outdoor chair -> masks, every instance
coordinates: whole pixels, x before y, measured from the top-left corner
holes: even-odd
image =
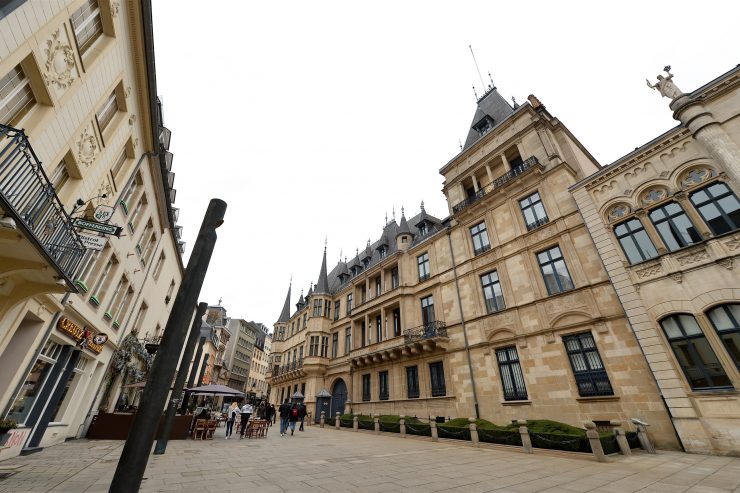
[[[197,438],[203,439],[205,434],[207,430],[207,419],[197,419],[196,424],[193,430],[193,439],[199,439]]]
[[[215,420],[209,420],[207,424],[206,440],[207,439],[213,439],[213,436],[215,432],[217,425],[217,421]]]

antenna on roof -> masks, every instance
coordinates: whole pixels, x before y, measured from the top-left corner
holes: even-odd
[[[392,214],[393,220],[395,223],[395,206],[393,206],[392,209]]]
[[[388,219],[387,210],[385,213],[385,217],[384,228],[388,223]]]
[[[482,87],[485,89],[485,84],[482,78],[482,76],[473,51],[472,46],[473,45],[469,45],[469,48],[474,61],[474,63],[480,79]],[[477,95],[476,93],[476,97],[477,99]]]
[[[495,89],[495,85],[492,79],[492,77],[490,71],[488,72],[490,83],[490,87]]]
[[[474,85],[472,86],[476,100],[477,101],[479,99],[477,93],[476,89],[475,89]]]
[[[458,139],[459,143],[459,147],[461,151],[463,148],[463,147],[462,143],[460,139]]]
[[[342,250],[340,247],[340,257],[339,262],[343,261],[342,260]]]

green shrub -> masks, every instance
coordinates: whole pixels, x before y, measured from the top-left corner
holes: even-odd
[[[0,419],[0,430],[1,432],[6,433],[8,430],[17,428],[17,423],[15,420],[11,419]]]

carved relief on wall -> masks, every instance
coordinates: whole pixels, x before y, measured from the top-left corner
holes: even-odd
[[[703,260],[709,259],[709,254],[703,248],[697,251],[681,256],[675,258],[681,266],[689,265]]]
[[[730,250],[734,251],[740,248],[740,235],[737,235],[725,242],[726,247]]]
[[[679,180],[679,183],[682,189],[686,189],[702,183],[717,175],[716,171],[708,167],[696,167],[682,174]]]
[[[571,310],[574,308],[586,306],[582,298],[582,294],[576,293],[571,295],[547,301],[544,305],[545,310],[550,316]]]
[[[120,4],[118,1],[114,0],[115,1],[112,1],[110,6],[111,10],[111,16],[115,18],[119,14],[120,8]]]
[[[630,206],[624,203],[620,203],[610,208],[607,217],[609,222],[617,221],[624,217],[628,215],[632,212]]]
[[[61,27],[52,33],[51,38],[46,41],[46,47],[44,48],[45,64],[45,69],[43,77],[47,85],[54,85],[60,89],[65,89],[71,85],[73,81],[77,78],[78,74],[73,50],[67,38],[65,31]]]
[[[642,279],[656,275],[662,273],[663,269],[660,261],[655,263],[651,264],[644,267],[635,271],[638,278]]]
[[[556,234],[557,232],[557,226],[554,224],[549,225],[549,226],[542,228],[538,231],[529,235],[526,240],[528,245],[532,245],[544,240]]]
[[[88,167],[93,163],[100,149],[96,136],[90,125],[87,126],[81,134],[77,142],[77,161]]]
[[[659,187],[652,187],[646,191],[641,194],[640,199],[640,203],[644,206],[648,206],[655,203],[663,200],[668,197],[668,192],[666,188],[657,186]]]

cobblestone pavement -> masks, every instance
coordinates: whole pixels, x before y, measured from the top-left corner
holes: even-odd
[[[590,459],[544,452],[528,455],[509,449],[484,446],[476,449],[466,443],[442,440],[436,443],[426,439],[345,430],[323,429],[313,426],[292,436],[280,437],[273,427],[267,439],[224,439],[222,427],[213,441],[171,441],[165,455],[151,457],[141,491],[238,492],[395,492],[543,492],[553,493],[594,492],[670,492],[705,493],[740,492],[740,459],[665,452],[653,455],[639,453],[630,457],[612,456],[609,463],[598,463]],[[0,482],[0,492],[107,492],[123,442],[78,440],[50,447],[36,454],[0,462],[0,472],[13,472]]]

